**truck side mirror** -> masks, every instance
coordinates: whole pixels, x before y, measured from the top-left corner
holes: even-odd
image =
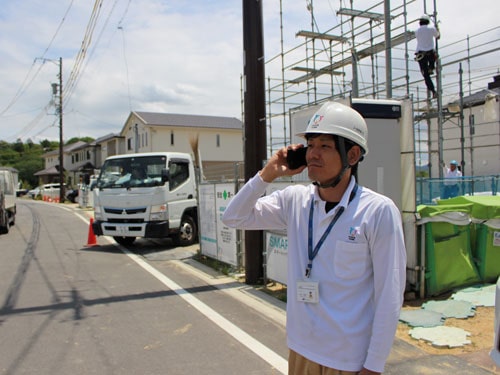
[[[163,184],[168,181],[169,181],[169,170],[165,168],[163,168],[161,174],[161,180]]]

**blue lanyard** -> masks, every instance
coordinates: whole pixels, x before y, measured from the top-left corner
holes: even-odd
[[[311,201],[309,216],[308,235],[308,257],[309,261],[306,269],[305,276],[307,279],[310,276],[312,268],[312,263],[319,251],[324,242],[334,226],[344,211],[345,209],[343,206],[339,208],[333,219],[331,221],[325,231],[316,245],[313,250],[313,225],[314,203],[314,198]],[[357,183],[351,192],[348,204],[352,201],[356,194],[358,187]]]

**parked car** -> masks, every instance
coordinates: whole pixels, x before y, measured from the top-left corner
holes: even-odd
[[[51,198],[58,197],[59,197],[59,193],[60,185],[59,183],[51,183],[47,184],[41,185],[29,191],[28,190],[28,194],[32,199],[43,198],[44,194],[46,196],[50,196]],[[66,189],[66,185],[64,184],[65,189]]]
[[[35,188],[28,191],[28,193],[27,193],[30,198],[35,199],[41,196],[41,192],[42,186],[39,186]]]
[[[78,202],[77,201],[78,196],[79,192],[79,189],[70,189],[66,191],[66,199],[71,202],[74,203]]]

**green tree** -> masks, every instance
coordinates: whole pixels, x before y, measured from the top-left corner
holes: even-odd
[[[22,139],[17,139],[16,143],[12,144],[12,148],[13,150],[21,155],[24,153],[24,145],[21,140]]]
[[[37,176],[34,174],[44,168],[44,162],[42,157],[32,154],[20,160],[12,167],[16,168],[19,172],[19,180],[23,182],[23,188],[33,188],[37,186],[39,181]]]
[[[94,138],[90,137],[74,137],[70,139],[66,142],[66,146],[67,145],[73,144],[79,141],[84,141],[82,142],[90,143],[94,141]]]
[[[50,141],[46,139],[42,141],[41,140],[40,144],[45,152],[57,149],[59,145],[59,143],[58,142]]]
[[[12,166],[21,156],[18,152],[14,151],[12,146],[8,143],[2,142],[2,144],[0,144],[0,166]]]

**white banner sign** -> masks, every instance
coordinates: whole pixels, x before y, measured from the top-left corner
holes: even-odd
[[[212,258],[217,259],[217,224],[215,204],[215,185],[199,185],[199,198],[200,232],[200,243],[201,253]]]
[[[223,224],[221,220],[223,214],[230,200],[234,195],[234,184],[215,184],[216,197],[215,204],[217,215],[217,242],[218,258],[219,260],[232,265],[237,266],[237,258],[236,229],[230,228]]]
[[[288,243],[288,239],[286,235],[270,232],[266,232],[266,252],[267,256],[266,267],[266,272],[268,278],[283,284],[287,285],[287,265]]]

